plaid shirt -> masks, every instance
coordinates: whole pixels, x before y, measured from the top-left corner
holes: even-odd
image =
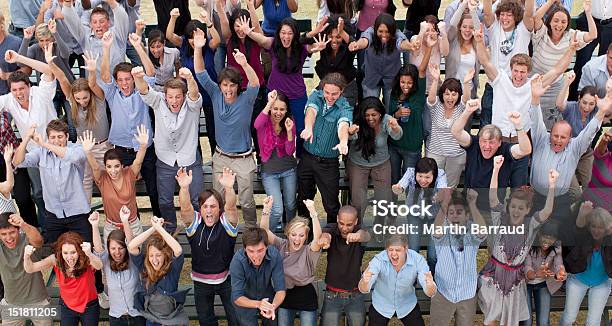
[[[0,153],[4,154],[4,149],[7,144],[12,144],[15,149],[18,147],[20,142],[18,140],[11,125],[8,112],[1,112],[0,115]]]

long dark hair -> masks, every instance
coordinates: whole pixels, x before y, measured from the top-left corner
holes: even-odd
[[[400,80],[402,76],[410,76],[413,81],[413,86],[409,92],[408,97],[417,92],[418,90],[418,83],[419,75],[418,68],[412,64],[408,64],[401,67],[394,80],[392,89],[391,93],[392,97],[398,98],[399,99],[402,94],[402,91],[400,85]]]
[[[235,9],[232,13],[229,19],[229,25],[231,33],[230,39],[231,45],[233,49],[240,49],[240,44],[241,40],[235,30],[234,27],[235,22],[240,20],[241,17],[245,17],[248,19],[250,18],[250,14],[248,10],[242,9]],[[245,50],[244,54],[248,57],[250,52],[251,47],[253,44],[253,40],[247,36],[244,40]],[[250,26],[252,27],[252,23],[250,22]]]
[[[358,113],[355,119],[355,123],[359,125],[358,138],[356,141],[356,149],[361,150],[363,158],[368,161],[376,152],[375,148],[376,146],[376,132],[374,128],[370,127],[366,121],[365,114],[368,109],[375,109],[380,115],[380,123],[382,123],[386,110],[383,104],[378,97],[365,97],[359,104],[358,109]]]
[[[416,163],[415,167],[414,176],[415,190],[413,194],[413,203],[416,203],[419,197],[421,192],[423,192],[423,198],[426,203],[431,203],[435,192],[435,187],[437,182],[438,172],[438,167],[436,162],[433,158],[424,157],[419,159]],[[417,173],[428,173],[432,171],[433,178],[431,184],[426,188],[422,188],[416,179]]]
[[[297,23],[292,17],[287,17],[278,25],[274,36],[273,51],[277,58],[277,62],[279,71],[285,73],[296,73],[301,70],[300,59],[302,50],[302,46],[299,41],[299,32],[297,27]],[[287,55],[287,49],[284,47],[280,38],[280,32],[283,26],[287,26],[293,31],[293,37],[289,49],[290,55]]]
[[[570,29],[571,19],[570,13],[568,11],[565,7],[561,6],[555,4],[547,13],[547,17],[544,23],[547,28],[547,33],[550,38],[552,36],[552,32],[551,23],[554,15],[558,12],[562,12],[566,17],[567,21],[567,25],[565,29],[565,33],[566,32]],[[517,24],[518,26],[518,21]]]
[[[194,33],[196,29],[201,29],[204,33],[205,37],[207,37],[207,28],[205,24],[198,20],[191,20],[186,24],[185,29],[184,36],[186,41],[194,37]],[[186,46],[189,57],[193,57],[194,55],[194,50],[188,43]]]
[[[387,54],[391,54],[396,48],[396,41],[395,34],[397,29],[396,24],[394,17],[386,13],[381,13],[376,19],[374,23],[374,31],[372,39],[372,45],[374,49],[376,54],[381,54],[386,49]],[[381,25],[385,25],[389,32],[389,39],[384,48],[381,40],[378,36],[377,32],[380,26]]]
[[[149,32],[147,36],[148,38],[148,44],[149,48],[154,42],[161,42],[162,46],[164,46],[166,40],[165,35],[161,30],[157,29],[154,29]],[[148,50],[148,55],[153,64],[156,68],[160,67],[160,63],[159,58],[155,58],[150,50],[149,52]]]
[[[292,119],[295,125],[295,120],[292,115],[291,111],[289,107],[289,100],[287,96],[283,93],[277,90],[277,102],[280,101],[285,103],[287,107],[286,113],[285,113],[284,117],[280,120],[279,124],[281,127],[281,131],[280,135],[285,135],[286,138],[286,130],[284,127],[286,119]]]

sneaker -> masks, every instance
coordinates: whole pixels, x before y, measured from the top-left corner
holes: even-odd
[[[103,309],[109,309],[109,299],[106,293],[102,292],[103,293],[98,293],[99,306]]]

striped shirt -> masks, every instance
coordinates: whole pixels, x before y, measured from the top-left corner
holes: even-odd
[[[322,90],[316,90],[311,93],[305,108],[305,114],[309,107],[313,109],[317,112],[313,128],[313,142],[308,141],[304,142],[304,149],[313,155],[328,158],[337,158],[339,154],[338,150],[333,149],[339,142],[338,133],[341,123],[345,122],[350,124],[353,119],[353,109],[348,103],[346,99],[342,96],[330,107],[325,109],[327,107]]]
[[[534,32],[532,37],[533,51],[532,61],[533,63],[533,74],[537,73],[543,75],[552,70],[568,49],[570,44],[570,40],[572,35],[577,32],[577,39],[579,43],[579,50],[589,44],[584,42],[584,37],[587,33],[582,31],[578,31],[571,29],[564,33],[559,43],[555,44],[548,35],[548,29],[546,25],[542,25],[540,29]]]
[[[478,277],[477,264],[477,255],[480,243],[485,240],[486,236],[480,237],[471,233],[471,222],[465,225],[468,231],[466,235],[454,235],[449,232],[444,234],[439,238],[432,235],[436,252],[438,258],[436,264],[435,282],[439,293],[443,295],[448,301],[454,303],[473,298],[476,294]],[[449,222],[445,219],[444,226],[449,226]]]
[[[9,192],[8,197],[5,197],[1,192],[0,194],[0,214],[5,213],[15,213],[16,209],[10,193]]]
[[[432,104],[427,101],[427,107],[429,108],[431,115],[431,132],[426,143],[426,147],[427,151],[437,155],[453,157],[465,154],[465,150],[461,148],[458,142],[451,134],[450,129],[453,123],[458,120],[458,119],[465,108],[465,105],[460,99],[458,105],[456,105],[450,119],[446,119],[444,115],[445,110],[443,104],[440,102],[438,97],[436,97],[436,101]]]
[[[417,200],[414,200],[414,194],[417,189],[417,185],[415,175],[415,168],[408,168],[402,178],[397,182],[401,187],[406,190],[406,204],[409,206],[417,204]],[[447,180],[445,172],[443,169],[438,169],[438,174],[434,190],[434,194],[439,188],[447,188]],[[439,205],[433,205],[433,208],[431,212],[431,216],[427,216],[421,215],[420,218],[422,219],[426,218],[431,219],[436,216],[437,212],[439,208]],[[424,192],[420,191],[418,195],[419,200],[424,200]],[[431,195],[433,199],[433,192]],[[418,188],[420,190],[424,188]]]

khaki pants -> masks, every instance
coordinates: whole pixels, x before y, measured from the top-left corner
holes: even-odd
[[[374,187],[374,197],[376,201],[385,200],[389,202],[392,200],[391,181],[391,165],[389,159],[379,165],[372,167],[366,167],[355,164],[352,161],[348,160],[346,165],[349,178],[349,182],[351,191],[351,205],[358,211],[360,221],[363,221],[364,214],[369,204],[367,200],[368,181],[371,176]],[[382,217],[375,216],[375,223],[382,223]]]
[[[477,300],[475,295],[473,298],[454,303],[447,300],[443,295],[438,292],[431,299],[431,304],[430,309],[431,313],[430,326],[448,326],[452,318],[455,317],[455,326],[470,326],[474,325],[474,321],[473,321],[476,311]]]
[[[459,184],[462,171],[464,170],[466,163],[466,153],[454,157],[438,155],[427,151],[426,156],[435,160],[439,168],[445,171],[447,179],[447,184],[449,188],[455,188]]]
[[[135,237],[143,232],[143,228],[141,222],[139,218],[137,218],[134,222],[130,223],[130,227],[132,231],[134,237]],[[110,233],[114,230],[118,229],[118,228],[109,223],[105,223],[104,225],[103,234],[103,245],[106,247],[108,237]]]
[[[213,188],[224,196],[224,191],[223,186],[219,183],[218,179],[222,174],[224,168],[230,168],[236,175],[236,180],[238,187],[238,197],[242,209],[244,221],[248,228],[257,226],[257,219],[255,202],[253,194],[253,182],[255,178],[256,165],[252,155],[244,158],[232,158],[215,152],[212,158],[213,178]]]
[[[2,322],[2,326],[21,326],[25,325],[27,320],[29,320],[36,326],[49,326],[53,325],[53,318],[45,319],[29,319],[23,318],[25,319],[9,319],[11,320],[3,319]],[[46,299],[37,303],[31,304],[31,306],[35,306],[40,307],[50,305],[49,301]],[[6,306],[11,305],[3,298],[0,302],[0,306]],[[57,313],[59,313],[59,307],[55,307],[57,308]]]
[[[101,143],[94,145],[91,152],[94,157],[96,161],[100,166],[101,169],[104,169],[104,164],[103,160],[105,152],[111,148],[107,140]],[[91,166],[87,163],[85,166],[83,185],[89,202],[91,205],[93,182],[93,174]]]

